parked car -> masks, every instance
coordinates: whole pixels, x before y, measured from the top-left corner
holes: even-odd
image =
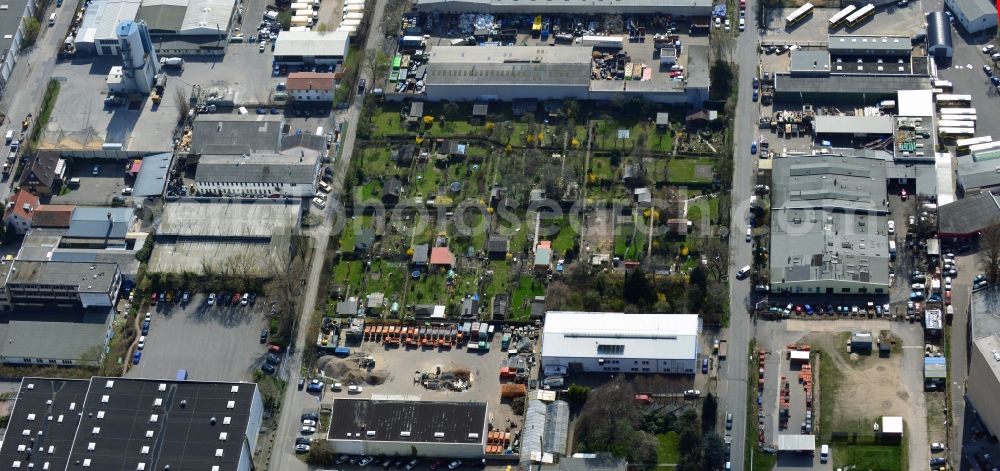
[[[931,466],[939,466],[947,464],[947,458],[941,457],[937,457],[930,459],[930,461],[929,462]]]
[[[142,323],[141,330],[141,334],[144,335],[148,335],[149,330],[151,325],[150,321],[145,321]]]
[[[685,390],[683,393],[684,396],[690,398],[695,398],[699,397],[701,393],[699,390],[693,389],[688,389],[690,390]]]
[[[157,304],[158,300],[158,295],[155,291],[151,294],[150,303],[153,307],[154,306]]]
[[[748,265],[740,269],[736,274],[737,279],[743,279],[747,277],[751,270],[751,267]]]
[[[260,335],[260,343],[263,344],[267,342],[268,334],[269,336],[269,329],[265,328],[261,330]]]
[[[261,366],[261,370],[265,373],[270,374],[274,374],[276,370],[275,366],[269,363],[263,363]]]
[[[96,176],[99,175],[100,171],[100,165],[95,165],[92,170],[92,175]]]
[[[906,201],[908,197],[908,194],[906,190],[905,189],[901,189],[900,192],[900,196],[901,200]]]
[[[358,463],[358,465],[362,467],[366,466],[374,460],[374,458],[370,456],[365,456],[365,457],[361,459]]]
[[[304,435],[308,434],[312,434],[316,432],[316,427],[312,426],[302,426],[300,430],[300,432]]]
[[[894,235],[895,233],[895,225],[894,221],[890,220],[889,222],[888,220],[888,234],[890,235]]]
[[[452,470],[456,469],[462,465],[462,461],[460,460],[455,460],[448,464],[448,470]]]
[[[314,413],[303,413],[301,416],[301,420],[304,421],[309,420],[316,421],[320,420],[318,414]]]
[[[132,363],[135,365],[139,364],[142,355],[141,351],[136,351],[133,355]]]
[[[931,443],[930,446],[931,452],[935,453],[940,452],[945,450],[945,446],[943,443],[939,443],[935,442],[936,443]]]
[[[310,451],[310,445],[306,444],[296,444],[295,447],[295,451],[298,453],[306,453]]]
[[[240,304],[244,306],[248,305],[249,301],[249,293],[245,293],[241,296],[240,300]]]
[[[751,151],[751,155],[756,154],[757,150],[757,141],[752,141],[750,149]]]
[[[302,421],[302,425],[307,426],[316,426],[317,422],[315,420],[307,419]]]
[[[323,382],[316,379],[312,379],[307,387],[307,391],[312,392],[321,392],[323,388],[324,384]]]
[[[190,295],[189,291],[184,291],[182,295],[181,302],[185,304],[189,302],[190,300]]]
[[[709,360],[705,357],[702,362],[702,372],[703,374],[707,374],[709,370]]]
[[[137,345],[137,349],[141,350],[144,349],[146,338],[147,337],[143,335],[139,337]]]
[[[215,293],[210,293],[208,294],[207,305],[212,307],[215,303],[216,297]]]
[[[992,76],[992,70],[990,66],[985,64],[982,66],[984,73],[988,76]],[[98,173],[94,173],[95,175]],[[96,166],[95,169],[97,168]]]
[[[299,436],[301,437],[296,437],[295,443],[298,444],[310,444],[312,441],[312,439],[308,437],[303,437]]]
[[[732,428],[733,416],[731,412],[728,412],[726,418],[726,428],[727,430],[731,430]]]
[[[300,390],[300,391],[304,389],[305,381],[305,379],[304,378],[300,378],[298,382],[297,389]]]

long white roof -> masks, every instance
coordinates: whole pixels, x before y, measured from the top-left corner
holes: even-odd
[[[588,357],[643,359],[695,359],[698,354],[697,336],[699,331],[699,320],[696,314],[634,314],[598,312],[552,311],[546,313],[543,335],[542,357],[553,357],[590,358]],[[597,345],[621,345],[625,347],[622,354],[612,355],[598,353]]]
[[[295,56],[346,57],[349,43],[349,35],[342,31],[325,32],[313,31],[290,31],[281,33],[275,43],[274,56]]]

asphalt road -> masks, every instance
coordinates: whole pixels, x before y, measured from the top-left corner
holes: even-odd
[[[329,123],[331,130],[334,121],[346,122],[342,156],[337,166],[336,176],[323,223],[310,233],[316,243],[309,276],[303,297],[302,311],[293,345],[294,350],[286,364],[301,365],[301,351],[311,346],[305,337],[314,314],[320,279],[324,276],[323,267],[329,236],[339,225],[335,226],[337,216],[336,212],[338,205],[333,203],[342,196],[343,179],[349,166],[355,143],[355,135],[363,101],[359,98],[354,101],[349,109],[342,113],[331,117]],[[300,416],[303,410],[317,408],[318,397],[297,390],[297,382],[301,376],[299,367],[291,367],[287,373],[287,383],[268,469],[275,471],[287,471],[308,470],[307,466],[295,456],[293,445],[300,429]],[[381,22],[386,0],[377,0],[371,12],[372,16],[368,36],[365,40],[365,49],[374,49],[384,34],[381,30]],[[373,83],[373,78],[369,77],[366,68],[362,68],[361,75],[368,83]]]
[[[747,2],[748,11],[746,28],[737,39],[733,60],[739,68],[738,91],[738,100],[734,122],[734,169],[732,193],[730,252],[731,261],[729,270],[730,290],[730,323],[727,335],[730,347],[730,354],[724,371],[720,372],[719,393],[725,400],[726,409],[733,412],[733,423],[731,453],[731,466],[734,471],[742,471],[744,463],[744,451],[746,424],[747,360],[748,345],[754,328],[746,307],[749,301],[750,292],[748,280],[737,280],[735,271],[751,262],[751,245],[742,238],[748,222],[749,199],[751,195],[756,161],[749,153],[750,142],[756,139],[756,124],[759,112],[756,102],[752,101],[752,78],[756,75],[759,63],[758,54],[759,32],[755,13],[758,2],[751,0]]]
[[[3,96],[0,100],[0,109],[7,116],[3,123],[6,128],[20,130],[20,123],[28,114],[37,115],[48,81],[52,77],[57,53],[68,30],[72,16],[70,11],[72,3],[65,3],[63,8],[55,8],[54,3],[41,17],[46,18],[51,11],[60,11],[55,26],[49,27],[47,21],[42,21],[38,39],[35,45],[18,55],[14,69],[8,81]],[[6,200],[13,184],[13,176],[17,169],[17,162],[6,183],[0,186],[0,199]]]

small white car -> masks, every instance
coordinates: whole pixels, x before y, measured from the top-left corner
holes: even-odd
[[[738,279],[742,279],[746,277],[750,272],[752,268],[748,265],[742,268],[737,272],[736,276]]]
[[[361,386],[355,385],[349,385],[348,388],[348,392],[351,394],[358,394],[362,392],[363,390]]]
[[[715,20],[714,24],[716,28],[718,28],[722,26],[722,22],[720,17],[716,17]]]
[[[305,426],[315,427],[316,425],[316,421],[309,419],[307,419],[302,421],[302,425]]]
[[[303,435],[308,434],[312,434],[316,432],[316,428],[313,426],[304,426],[302,427],[301,427],[300,431]]]
[[[145,343],[146,339],[146,336],[140,336],[138,340],[137,349],[139,350],[143,350],[144,348]]]
[[[740,31],[744,31],[745,29],[745,18],[741,17],[739,20],[739,29]]]
[[[895,225],[894,221],[890,220],[889,222],[888,220],[888,234],[890,235],[894,235],[895,233]]]

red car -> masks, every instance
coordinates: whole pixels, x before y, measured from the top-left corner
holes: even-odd
[[[669,77],[674,78],[679,76],[683,74],[683,72],[679,71],[672,71],[669,73]]]
[[[908,195],[905,189],[902,189],[900,192],[900,196],[901,200],[906,201],[908,196]]]
[[[156,292],[153,292],[151,296],[151,305],[154,305],[154,307],[157,303],[158,297]]]
[[[234,293],[231,299],[230,305],[238,305],[240,302],[241,298],[241,294],[239,293]]]
[[[272,344],[270,345],[269,346],[268,351],[274,353],[281,353],[281,346],[273,344]]]

